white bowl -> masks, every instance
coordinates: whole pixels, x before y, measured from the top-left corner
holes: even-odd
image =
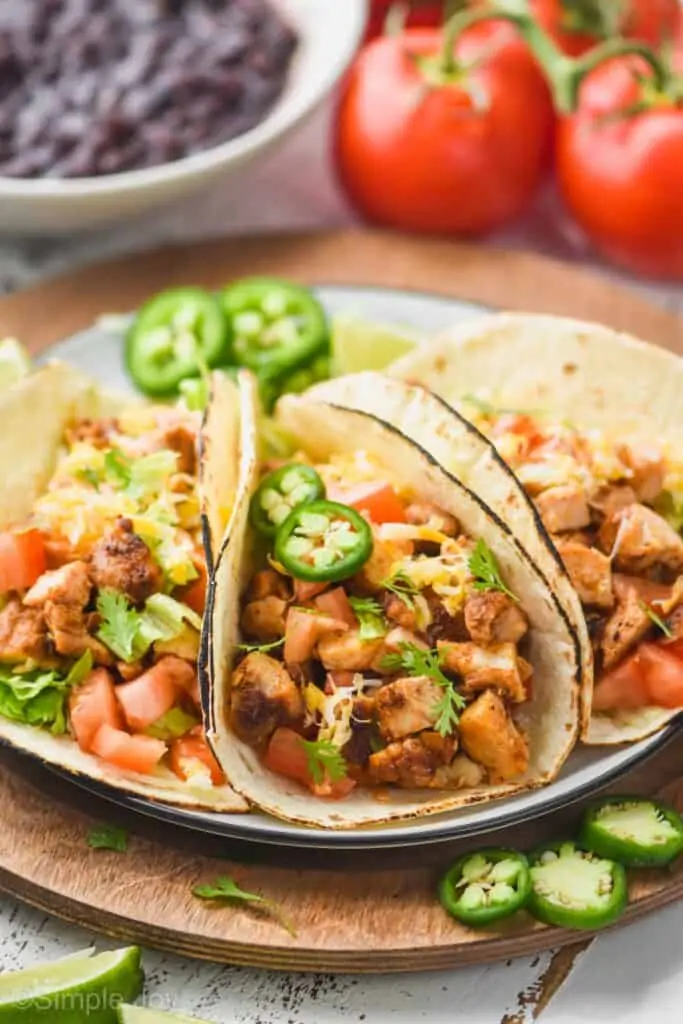
[[[367,17],[368,0],[273,0],[298,30],[300,43],[284,93],[269,115],[252,130],[226,143],[182,159],[156,167],[90,178],[66,179],[17,179],[0,176],[0,234],[60,234],[78,231],[127,218],[181,198],[219,179],[224,180],[233,172],[269,149],[285,136],[315,109],[345,71],[359,44]]]

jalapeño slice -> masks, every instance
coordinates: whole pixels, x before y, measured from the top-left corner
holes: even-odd
[[[177,393],[181,381],[187,377],[199,377],[202,366],[217,367],[230,361],[231,351],[229,326],[221,306],[215,297],[199,288],[186,287],[174,289],[160,293],[147,302],[139,311],[128,332],[125,345],[125,360],[127,368],[136,386],[147,395],[158,397],[169,397]]]
[[[372,531],[367,521],[357,511],[343,504],[322,500],[296,507],[279,527],[275,537],[274,554],[277,561],[296,579],[312,582],[334,582],[343,580],[354,574],[369,559],[373,546]]]
[[[615,859],[628,867],[651,867],[667,865],[683,852],[683,820],[676,810],[658,802],[637,797],[618,796],[603,800],[589,807],[585,814],[579,835],[581,845],[600,856]]]
[[[219,297],[234,339],[234,353],[237,362],[255,372],[260,378],[272,381],[311,363],[320,355],[329,352],[330,339],[326,315],[321,305],[308,289],[275,278],[255,277],[237,281],[224,289]]]
[[[572,842],[562,842],[540,849],[530,858],[532,887],[527,906],[532,915],[544,923],[566,928],[595,930],[611,924],[624,912],[628,898],[627,884],[624,866],[614,861],[580,849]]]
[[[315,469],[303,463],[288,463],[265,476],[252,498],[250,508],[250,521],[254,529],[263,536],[271,537],[275,535],[278,528],[297,506],[313,502],[324,497],[325,491],[324,483]]]
[[[511,916],[526,904],[531,890],[531,880],[528,861],[524,854],[511,849],[489,848],[467,854],[459,858],[441,880],[438,889],[440,901],[443,907],[451,916],[473,928],[484,927]]]

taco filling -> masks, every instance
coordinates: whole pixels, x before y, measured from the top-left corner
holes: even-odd
[[[171,769],[179,779],[221,785],[226,781],[203,736],[197,676],[197,660],[206,586],[206,569],[202,550],[196,450],[200,423],[199,414],[176,408],[135,406],[112,418],[71,420],[66,427],[53,474],[25,520],[0,533],[0,716],[60,735],[70,735],[83,751],[123,771],[151,775],[161,766]]]
[[[365,450],[329,454],[327,461],[314,463],[300,453],[284,466],[268,467],[251,499],[249,518],[259,554],[241,599],[239,658],[233,673],[228,715],[230,730],[256,753],[267,769],[300,783],[319,797],[345,797],[355,787],[396,787],[410,789],[458,789],[519,780],[529,768],[529,744],[517,715],[531,696],[534,672],[525,657],[529,624],[521,596],[511,591],[486,540],[466,534],[454,516],[398,482],[394,471]]]
[[[616,437],[601,429],[580,430],[572,421],[555,422],[543,413],[498,410],[487,402],[471,396],[463,400],[463,411],[491,440],[533,500],[583,604],[595,657],[596,678],[592,711],[606,713],[652,707],[683,708],[683,462],[676,459],[669,445],[622,433]]]

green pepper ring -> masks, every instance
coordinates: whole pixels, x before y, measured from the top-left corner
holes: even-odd
[[[262,349],[256,347],[235,353],[235,361],[255,372],[265,382],[272,382],[309,364],[320,355],[328,353],[330,346],[330,333],[325,310],[315,296],[306,288],[278,278],[262,277],[251,277],[235,281],[218,293],[218,299],[228,320],[233,338],[237,334],[235,327],[235,318],[245,312],[258,312],[260,305],[269,293],[277,292],[283,296],[288,307],[285,314],[302,316],[305,320],[305,332],[292,344],[281,344]]]
[[[200,288],[187,287],[171,289],[157,294],[140,308],[126,335],[124,356],[127,369],[136,386],[144,393],[153,397],[170,397],[176,394],[181,380],[199,376],[200,368],[196,355],[189,358],[171,356],[165,363],[155,360],[146,344],[152,331],[169,326],[175,315],[182,310],[184,304],[191,303],[201,311],[202,323],[197,339],[199,353],[209,367],[217,367],[231,362],[232,351],[230,326],[221,306],[214,295]]]
[[[439,900],[444,910],[457,920],[471,927],[483,927],[510,917],[525,906],[531,891],[531,878],[528,861],[524,854],[513,849],[499,848],[487,848],[479,850],[471,851],[457,859],[439,882],[438,889]],[[455,896],[455,886],[462,876],[462,869],[465,863],[478,854],[495,864],[506,859],[511,859],[520,863],[521,871],[516,881],[517,889],[515,897],[505,904],[471,909],[460,906],[460,899]]]
[[[676,810],[660,802],[639,797],[620,795],[597,801],[587,807],[579,832],[579,842],[587,849],[602,857],[616,860],[628,867],[659,867],[668,865],[683,852],[683,819]],[[677,835],[665,843],[649,846],[611,834],[600,822],[598,815],[606,807],[630,803],[645,804],[650,805],[661,814],[677,831]]]
[[[347,578],[359,570],[371,555],[373,546],[372,530],[368,522],[361,514],[351,507],[335,502],[320,500],[296,507],[279,527],[275,535],[274,554],[275,558],[294,578],[307,582],[337,582]],[[332,566],[316,567],[287,552],[287,544],[299,524],[302,513],[318,514],[348,521],[358,535],[358,542],[355,548]]]
[[[278,524],[271,520],[259,502],[266,489],[278,490],[284,476],[291,471],[297,470],[302,479],[302,483],[308,484],[309,494],[292,508],[292,511],[300,505],[307,504],[324,498],[325,492],[325,485],[320,476],[314,468],[303,463],[290,462],[267,474],[261,481],[250,502],[249,517],[252,527],[261,535],[267,537],[274,537],[278,529]]]
[[[572,908],[547,899],[537,891],[534,885],[533,870],[544,853],[551,851],[557,853],[566,842],[576,847],[577,852],[591,852],[582,850],[572,839],[553,843],[539,848],[529,855],[532,886],[527,905],[529,913],[543,923],[559,927],[580,930],[597,930],[613,923],[621,916],[628,903],[628,886],[625,868],[619,863],[610,859],[613,886],[610,901],[607,907],[595,908]]]

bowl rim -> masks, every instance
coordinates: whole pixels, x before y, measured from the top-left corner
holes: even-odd
[[[239,165],[268,144],[276,141],[307,116],[332,89],[348,66],[361,41],[368,18],[370,0],[342,0],[341,4],[327,0],[307,0],[319,9],[319,18],[325,33],[334,37],[338,45],[320,78],[318,88],[313,92],[305,88],[306,79],[288,86],[274,107],[265,118],[251,129],[219,145],[200,152],[152,167],[90,177],[58,178],[18,178],[0,175],[0,197],[22,199],[78,199],[148,190],[189,177],[201,176],[232,162]],[[308,22],[302,16],[301,0],[275,0],[275,6],[281,8],[283,15],[293,21],[301,36],[301,45],[305,49],[310,34]]]

